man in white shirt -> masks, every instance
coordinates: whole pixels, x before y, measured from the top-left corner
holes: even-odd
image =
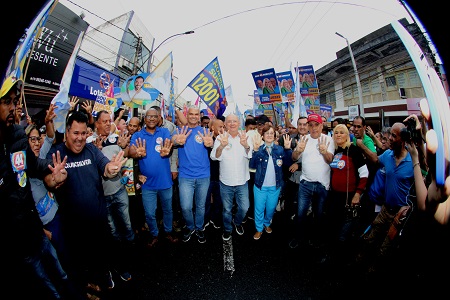
[[[252,144],[245,131],[239,132],[239,118],[233,114],[229,114],[225,120],[225,125],[226,131],[218,136],[211,152],[210,159],[220,161],[220,173],[219,177],[220,183],[220,190],[223,206],[223,215],[224,231],[222,237],[224,241],[231,239],[232,222],[238,235],[243,235],[244,231],[242,226],[242,222],[246,214],[249,207],[249,194],[247,182],[250,178],[249,169],[249,160],[252,156]],[[236,198],[237,210],[233,220],[232,210],[234,197]]]
[[[315,238],[321,239],[323,231],[323,215],[326,200],[330,184],[330,175],[331,169],[329,165],[332,162],[335,148],[333,141],[331,137],[322,133],[323,125],[323,121],[320,115],[314,113],[309,115],[307,119],[309,131],[309,134],[300,138],[292,154],[292,159],[302,163],[302,173],[300,177],[298,196],[297,229],[297,239],[293,239],[289,244],[291,248],[296,248],[299,241],[304,242],[311,234],[308,230],[307,213],[310,206],[312,204],[315,228],[314,234],[316,234]]]
[[[142,89],[142,88],[144,84],[144,79],[142,76],[138,76],[135,78],[134,85],[134,91],[130,91],[129,93],[130,99],[133,103],[134,100],[148,100],[148,101],[152,100],[151,96],[149,93]]]

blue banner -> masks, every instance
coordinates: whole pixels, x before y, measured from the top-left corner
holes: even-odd
[[[73,74],[69,92],[70,95],[91,100],[100,100],[99,98],[105,99],[107,98],[105,94],[111,85],[113,86],[112,90],[119,85],[119,77],[112,73],[92,63],[89,63],[83,60],[78,57],[76,61]]]

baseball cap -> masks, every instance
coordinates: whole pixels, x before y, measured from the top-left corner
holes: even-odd
[[[307,122],[315,121],[316,122],[320,124],[324,123],[323,122],[322,117],[320,115],[313,113],[308,115]]]
[[[16,87],[18,91],[19,90],[23,81],[16,79],[13,77],[9,77],[5,79],[5,80],[2,84],[0,92],[0,98],[2,98],[7,95],[11,88]]]

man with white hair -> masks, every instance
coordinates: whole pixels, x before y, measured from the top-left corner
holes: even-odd
[[[233,114],[229,114],[225,120],[225,125],[226,131],[219,135],[215,141],[210,156],[212,160],[218,160],[220,163],[220,173],[219,177],[220,183],[220,190],[223,206],[223,215],[224,231],[222,237],[224,241],[231,239],[232,222],[238,235],[243,235],[244,231],[242,223],[249,207],[249,194],[247,182],[250,178],[249,169],[249,160],[252,156],[252,143],[247,135],[245,131],[239,132],[239,118]],[[232,211],[234,198],[236,199],[237,211],[233,219]]]

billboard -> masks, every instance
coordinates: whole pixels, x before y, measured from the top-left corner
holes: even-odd
[[[76,43],[80,32],[87,30],[88,24],[77,15],[59,2],[48,18],[29,56],[29,64],[26,72],[25,83],[58,91],[65,69],[74,49]]]

